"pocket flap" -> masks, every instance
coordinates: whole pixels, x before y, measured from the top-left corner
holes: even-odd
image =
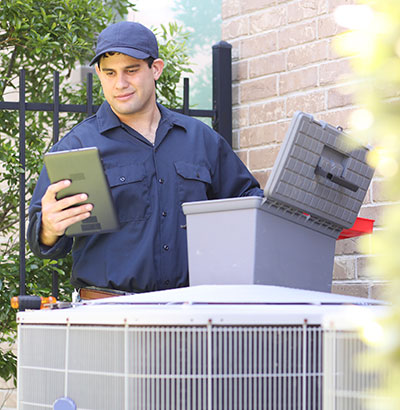
[[[202,165],[195,164],[183,161],[176,161],[175,164],[176,172],[182,177],[186,179],[198,180],[210,184],[211,182],[211,176],[208,168]]]
[[[136,165],[120,166],[107,169],[105,171],[110,187],[121,185],[128,183],[138,182],[141,181],[145,178],[145,172],[144,167],[141,163],[141,165]]]

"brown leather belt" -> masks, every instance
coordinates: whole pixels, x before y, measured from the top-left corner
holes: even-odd
[[[96,288],[80,288],[79,291],[79,295],[82,300],[90,300],[106,298],[118,296],[130,294],[127,292],[110,289]]]

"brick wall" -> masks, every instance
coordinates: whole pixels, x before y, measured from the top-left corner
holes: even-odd
[[[356,2],[353,0],[222,0],[222,39],[232,44],[233,66],[233,141],[234,149],[264,187],[291,118],[296,110],[305,111],[333,125],[348,129],[350,113],[356,108],[351,93],[351,83],[347,75],[352,72],[349,59],[338,56],[332,48],[332,38],[343,30],[334,22],[333,13],[337,6]],[[360,253],[358,246],[359,239],[345,239],[337,242],[332,292],[377,298],[384,286],[368,272],[368,260],[373,256]],[[386,202],[379,194],[379,178],[374,179],[359,216],[375,219],[375,230],[381,226],[381,214]]]

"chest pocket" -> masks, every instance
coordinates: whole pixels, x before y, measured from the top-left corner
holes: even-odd
[[[137,165],[120,166],[109,168],[105,170],[106,175],[109,183],[120,222],[139,221],[147,219],[150,214],[150,202],[148,177],[146,176],[145,169],[143,164],[135,164]]]
[[[174,163],[178,181],[178,190],[180,202],[185,202],[203,200],[208,199],[207,193],[212,181],[210,171],[206,166],[182,161],[178,161]]]

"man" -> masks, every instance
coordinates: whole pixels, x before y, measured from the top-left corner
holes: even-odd
[[[101,82],[105,100],[96,114],[76,126],[52,148],[52,152],[94,146],[98,147],[116,206],[121,228],[117,232],[76,237],[74,240],[64,235],[67,227],[90,216],[92,205],[88,204],[71,207],[87,199],[84,193],[58,200],[55,195],[68,185],[70,181],[63,181],[50,185],[46,170],[42,171],[31,202],[29,213],[28,241],[34,253],[40,257],[56,259],[66,256],[72,247],[73,265],[71,281],[74,286],[86,290],[95,288],[99,296],[120,291],[127,292],[140,292],[188,286],[188,271],[185,217],[181,208],[182,202],[263,194],[258,184],[222,137],[200,121],[171,111],[156,102],[156,82],[162,74],[164,63],[159,57],[157,41],[153,33],[139,23],[120,22],[107,27],[99,36],[96,52],[91,64],[96,63],[96,72]],[[88,297],[96,296],[93,292]]]

